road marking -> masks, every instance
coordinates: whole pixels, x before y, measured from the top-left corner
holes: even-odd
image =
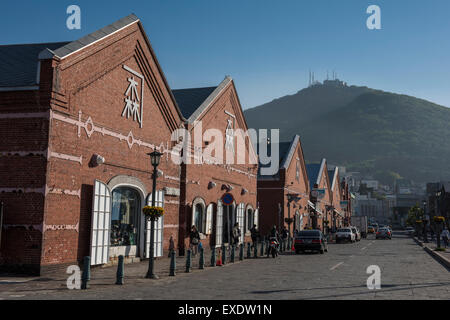
[[[364,247],[360,250],[364,250],[368,248],[367,247]]]
[[[337,268],[341,265],[345,263],[343,262],[341,262],[337,264],[336,265],[329,269],[331,271]]]
[[[10,295],[10,297],[17,298],[23,297],[26,295]]]

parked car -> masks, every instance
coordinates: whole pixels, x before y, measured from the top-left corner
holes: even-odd
[[[380,228],[376,234],[376,239],[387,239],[391,240],[392,238],[392,232],[389,228],[385,227],[386,228]]]
[[[408,227],[404,230],[406,231],[408,235],[413,235],[415,233],[415,229],[412,227]]]
[[[348,227],[349,228],[339,228],[336,233],[336,243],[339,243],[344,241],[351,242],[355,242],[355,235],[352,231],[352,229]]]
[[[327,241],[323,234],[320,230],[302,230],[304,231],[299,231],[295,239],[294,246],[296,254],[303,253],[308,250],[313,251],[317,251],[321,253],[328,252],[328,248]]]
[[[361,234],[358,228],[354,227],[351,227],[352,231],[355,235],[355,241],[361,241]]]

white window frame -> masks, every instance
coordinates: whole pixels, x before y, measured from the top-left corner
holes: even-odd
[[[91,237],[91,242],[90,246],[91,250],[91,265],[95,265],[106,264],[109,259],[110,235],[111,212],[112,208],[112,198],[111,191],[107,185],[99,180],[94,180],[94,190],[92,210]]]
[[[198,204],[202,207],[201,218],[201,228],[198,228],[198,232],[202,234],[206,234],[206,205],[205,201],[202,198],[198,197],[193,200],[192,205],[192,206],[191,227],[195,225],[195,211]]]
[[[164,215],[155,222],[154,237],[154,257],[159,257],[163,256],[164,238],[163,232],[164,230]],[[150,252],[149,254],[150,248],[150,238],[151,222],[147,219],[145,219],[145,257],[149,259]],[[157,190],[155,197],[155,206],[164,208],[164,199],[165,197],[164,190]],[[147,198],[147,205],[151,206],[152,202],[152,193],[150,193]]]
[[[222,246],[223,234],[223,221],[224,217],[223,210],[223,205],[221,200],[218,200],[216,213],[215,226],[215,233],[216,239],[215,243],[216,247],[220,247]]]

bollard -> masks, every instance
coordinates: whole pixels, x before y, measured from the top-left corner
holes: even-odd
[[[89,256],[85,256],[84,259],[83,272],[82,276],[82,280],[81,289],[88,289],[89,287],[88,282],[90,279],[90,258]]]
[[[199,269],[204,269],[204,250],[203,246],[200,250],[199,266]]]
[[[226,248],[224,244],[222,246],[222,265],[225,265],[226,263]]]
[[[186,263],[186,268],[185,272],[188,273],[191,271],[191,249],[189,249],[187,250]]]
[[[118,266],[116,276],[116,284],[118,285],[122,285],[124,284],[123,280],[124,276],[124,257],[123,255],[119,255],[118,260]]]
[[[215,267],[216,265],[216,249],[214,246],[211,251],[211,267]]]
[[[261,246],[260,255],[263,256],[264,256],[264,241],[261,241]]]
[[[171,258],[170,263],[170,271],[169,276],[175,276],[176,274],[176,257],[175,250],[171,250],[170,255]]]
[[[248,243],[247,252],[247,259],[250,259],[251,257],[251,245],[252,244]]]
[[[239,259],[241,262],[244,258],[244,243],[242,243],[241,245],[240,243],[239,252]]]
[[[231,247],[230,260],[230,262],[233,263],[235,262],[235,247],[233,244]]]
[[[254,245],[254,258],[257,258],[258,254],[257,253],[258,243],[257,241]]]

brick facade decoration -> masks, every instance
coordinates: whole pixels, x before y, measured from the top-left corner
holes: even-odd
[[[279,232],[286,226],[292,237],[294,230],[302,230],[307,224],[309,217],[308,203],[310,196],[310,184],[308,178],[300,137],[297,135],[289,142],[283,142],[279,143],[279,152],[280,156],[279,169],[276,175],[268,176],[258,175],[258,201],[260,209],[260,231],[262,236],[267,236],[274,225],[276,226]]]
[[[181,165],[181,190],[179,247],[182,253],[190,244],[190,229],[195,225],[200,233],[201,241],[204,247],[218,247],[224,244],[231,245],[231,233],[233,225],[237,222],[241,231],[240,243],[250,240],[249,230],[257,220],[258,210],[256,194],[257,180],[257,165],[256,156],[250,139],[240,135],[240,130],[245,133],[248,129],[242,110],[234,83],[230,77],[226,77],[217,87],[174,90],[173,93],[186,120],[186,125],[191,137],[189,148],[191,156],[190,164],[185,162]],[[222,141],[207,136],[207,130],[219,130],[223,137]],[[222,202],[222,198],[225,193],[230,193],[234,199],[233,205],[227,206]],[[217,142],[218,150],[212,153],[213,159],[202,155]],[[238,149],[239,137],[243,137],[245,141],[245,147]],[[245,156],[245,163],[238,164],[238,156]],[[227,133],[234,135],[231,140],[227,140]],[[228,151],[230,155],[230,162],[225,159]],[[198,144],[194,141],[199,137],[203,137]],[[220,152],[223,154],[223,164],[221,162]],[[250,156],[255,160],[250,163]]]
[[[182,117],[139,19],[132,14],[86,37],[71,43],[33,45],[18,47],[10,46],[1,50],[28,50],[29,54],[19,57],[19,62],[26,66],[32,65],[32,72],[40,71],[34,84],[25,88],[3,88],[0,92],[0,199],[4,204],[3,230],[1,234],[0,263],[2,269],[22,270],[40,275],[57,267],[80,262],[84,256],[92,255],[92,242],[102,245],[103,238],[110,261],[123,251],[130,257],[144,258],[147,232],[141,209],[147,202],[152,189],[151,167],[148,153],[156,149],[163,153],[157,187],[166,211],[158,236],[166,249],[171,234],[177,242],[179,221],[179,197],[176,193],[164,194],[164,190],[179,189],[181,168],[172,162],[170,155],[172,131],[183,125]],[[94,198],[94,180],[101,182],[98,192],[106,197]],[[93,211],[98,208],[98,220],[93,221]],[[112,220],[103,219],[108,213]]]

